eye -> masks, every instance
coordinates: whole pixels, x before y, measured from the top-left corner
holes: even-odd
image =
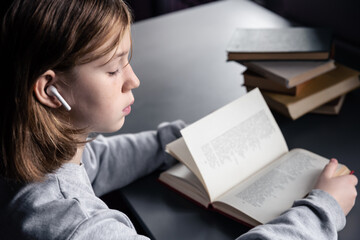
[[[109,76],[114,76],[118,74],[119,73],[119,69],[117,69],[117,70],[112,72],[108,72]]]

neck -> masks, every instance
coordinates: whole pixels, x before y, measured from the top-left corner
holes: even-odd
[[[81,162],[83,153],[85,146],[86,145],[81,145],[77,147],[77,150],[75,154],[71,160],[70,159],[69,163],[73,163],[79,165],[81,165]],[[86,141],[88,134],[87,134],[83,136],[83,140]]]
[[[77,149],[77,150],[74,156],[69,162],[69,163],[73,163],[79,165],[81,165],[82,153],[83,155],[84,147],[86,146],[79,146]]]

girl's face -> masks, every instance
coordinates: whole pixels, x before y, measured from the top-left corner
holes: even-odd
[[[130,34],[130,29],[125,34],[119,46],[107,55],[91,62],[81,65],[75,66],[66,82],[70,83],[71,93],[64,97],[72,108],[70,112],[71,119],[74,125],[79,128],[87,128],[92,132],[113,132],[118,130],[124,125],[125,116],[129,114],[131,110],[131,106],[134,102],[134,98],[131,90],[138,87],[140,83],[138,78],[134,73],[128,61],[129,53],[131,45]]]

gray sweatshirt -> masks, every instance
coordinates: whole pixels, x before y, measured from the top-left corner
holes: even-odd
[[[166,168],[175,161],[163,151],[165,144],[180,136],[179,131],[185,125],[180,121],[171,123],[160,125],[157,131],[150,131],[137,134],[128,134],[109,137],[98,136],[95,140],[87,144],[84,151],[81,166],[70,163],[65,164],[56,172],[48,175],[44,181],[20,186],[10,185],[0,180],[0,223],[1,239],[125,239],[148,239],[147,237],[138,235],[131,222],[126,215],[116,210],[109,209],[103,201],[97,197],[127,184],[161,167]],[[238,238],[239,240],[258,239],[308,239],[325,240],[337,239],[337,232],[345,226],[345,217],[338,203],[328,194],[320,190],[313,190],[306,199],[295,202],[294,207],[278,218],[267,224],[259,226]]]

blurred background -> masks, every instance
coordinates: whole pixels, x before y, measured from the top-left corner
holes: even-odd
[[[360,71],[360,0],[269,0],[252,0],[255,2],[300,25],[312,27],[324,27],[333,29],[334,39],[334,43],[333,56],[335,60]],[[134,11],[135,22],[171,12],[219,0],[126,0]]]

